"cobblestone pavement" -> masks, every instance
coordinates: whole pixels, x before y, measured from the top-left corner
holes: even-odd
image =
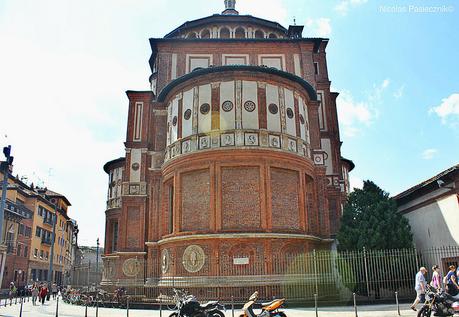
[[[33,306],[31,302],[25,302],[23,306],[22,317],[43,317],[56,316],[56,301],[51,300],[43,306],[39,305]],[[362,306],[358,307],[358,317],[397,317],[396,305],[375,305],[373,306]],[[355,313],[353,307],[330,307],[328,308],[319,308],[319,317],[355,317]],[[59,317],[85,317],[85,307],[70,305],[59,301]],[[315,317],[315,309],[305,308],[303,309],[288,309],[284,310],[288,317]],[[117,309],[99,308],[98,317],[122,317],[127,316],[126,310]],[[14,305],[0,308],[0,316],[5,317],[19,317],[20,308],[19,304]],[[156,310],[130,310],[129,317],[160,317],[160,312]],[[405,317],[412,316],[416,316],[416,314],[408,308],[408,304],[401,305],[401,316]],[[95,317],[95,308],[88,308],[88,317]],[[168,317],[169,311],[162,311],[162,317]],[[226,317],[232,317],[232,313],[230,309],[226,313]],[[235,310],[234,316],[238,317],[241,310]]]

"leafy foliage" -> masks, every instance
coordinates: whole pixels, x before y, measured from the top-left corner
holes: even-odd
[[[407,219],[397,212],[397,207],[395,201],[389,197],[388,193],[384,191],[371,181],[365,181],[362,189],[357,189],[349,195],[347,202],[344,208],[340,229],[337,235],[340,250],[361,250],[365,247],[367,249],[396,249],[411,248],[413,245],[413,239],[410,226]]]

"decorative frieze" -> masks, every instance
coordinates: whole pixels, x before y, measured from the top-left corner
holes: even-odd
[[[145,182],[124,182],[122,188],[122,195],[125,196],[143,196],[147,195],[147,183]]]

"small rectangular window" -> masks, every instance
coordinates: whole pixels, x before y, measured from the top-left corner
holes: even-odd
[[[319,75],[319,64],[318,62],[314,62],[314,67],[315,75]]]

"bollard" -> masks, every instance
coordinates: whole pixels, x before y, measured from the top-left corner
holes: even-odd
[[[234,317],[234,298],[235,297],[231,296],[231,305],[232,313],[232,317]]]
[[[97,297],[96,300],[96,312],[95,316],[98,317],[98,309],[99,307]]]
[[[160,308],[159,306],[160,310],[160,317],[162,317],[162,302],[160,302]]]
[[[316,294],[314,294],[315,310],[315,316],[318,317],[318,295]]]
[[[129,317],[129,295],[126,300],[127,315],[127,317]]]
[[[20,312],[19,317],[22,317],[23,303],[22,297],[21,296],[20,303]]]
[[[55,317],[58,317],[59,315],[58,311],[59,309],[59,297],[57,297],[56,308],[56,313]]]
[[[88,317],[88,313],[87,300],[85,303],[85,317]]]
[[[353,293],[353,298],[355,313],[355,317],[358,317],[358,314],[356,302],[356,295],[357,294]]]
[[[17,303],[17,297],[15,297],[15,306]]]
[[[399,303],[398,296],[398,292],[395,292],[395,296],[396,300],[397,310],[398,316],[401,316]]]

